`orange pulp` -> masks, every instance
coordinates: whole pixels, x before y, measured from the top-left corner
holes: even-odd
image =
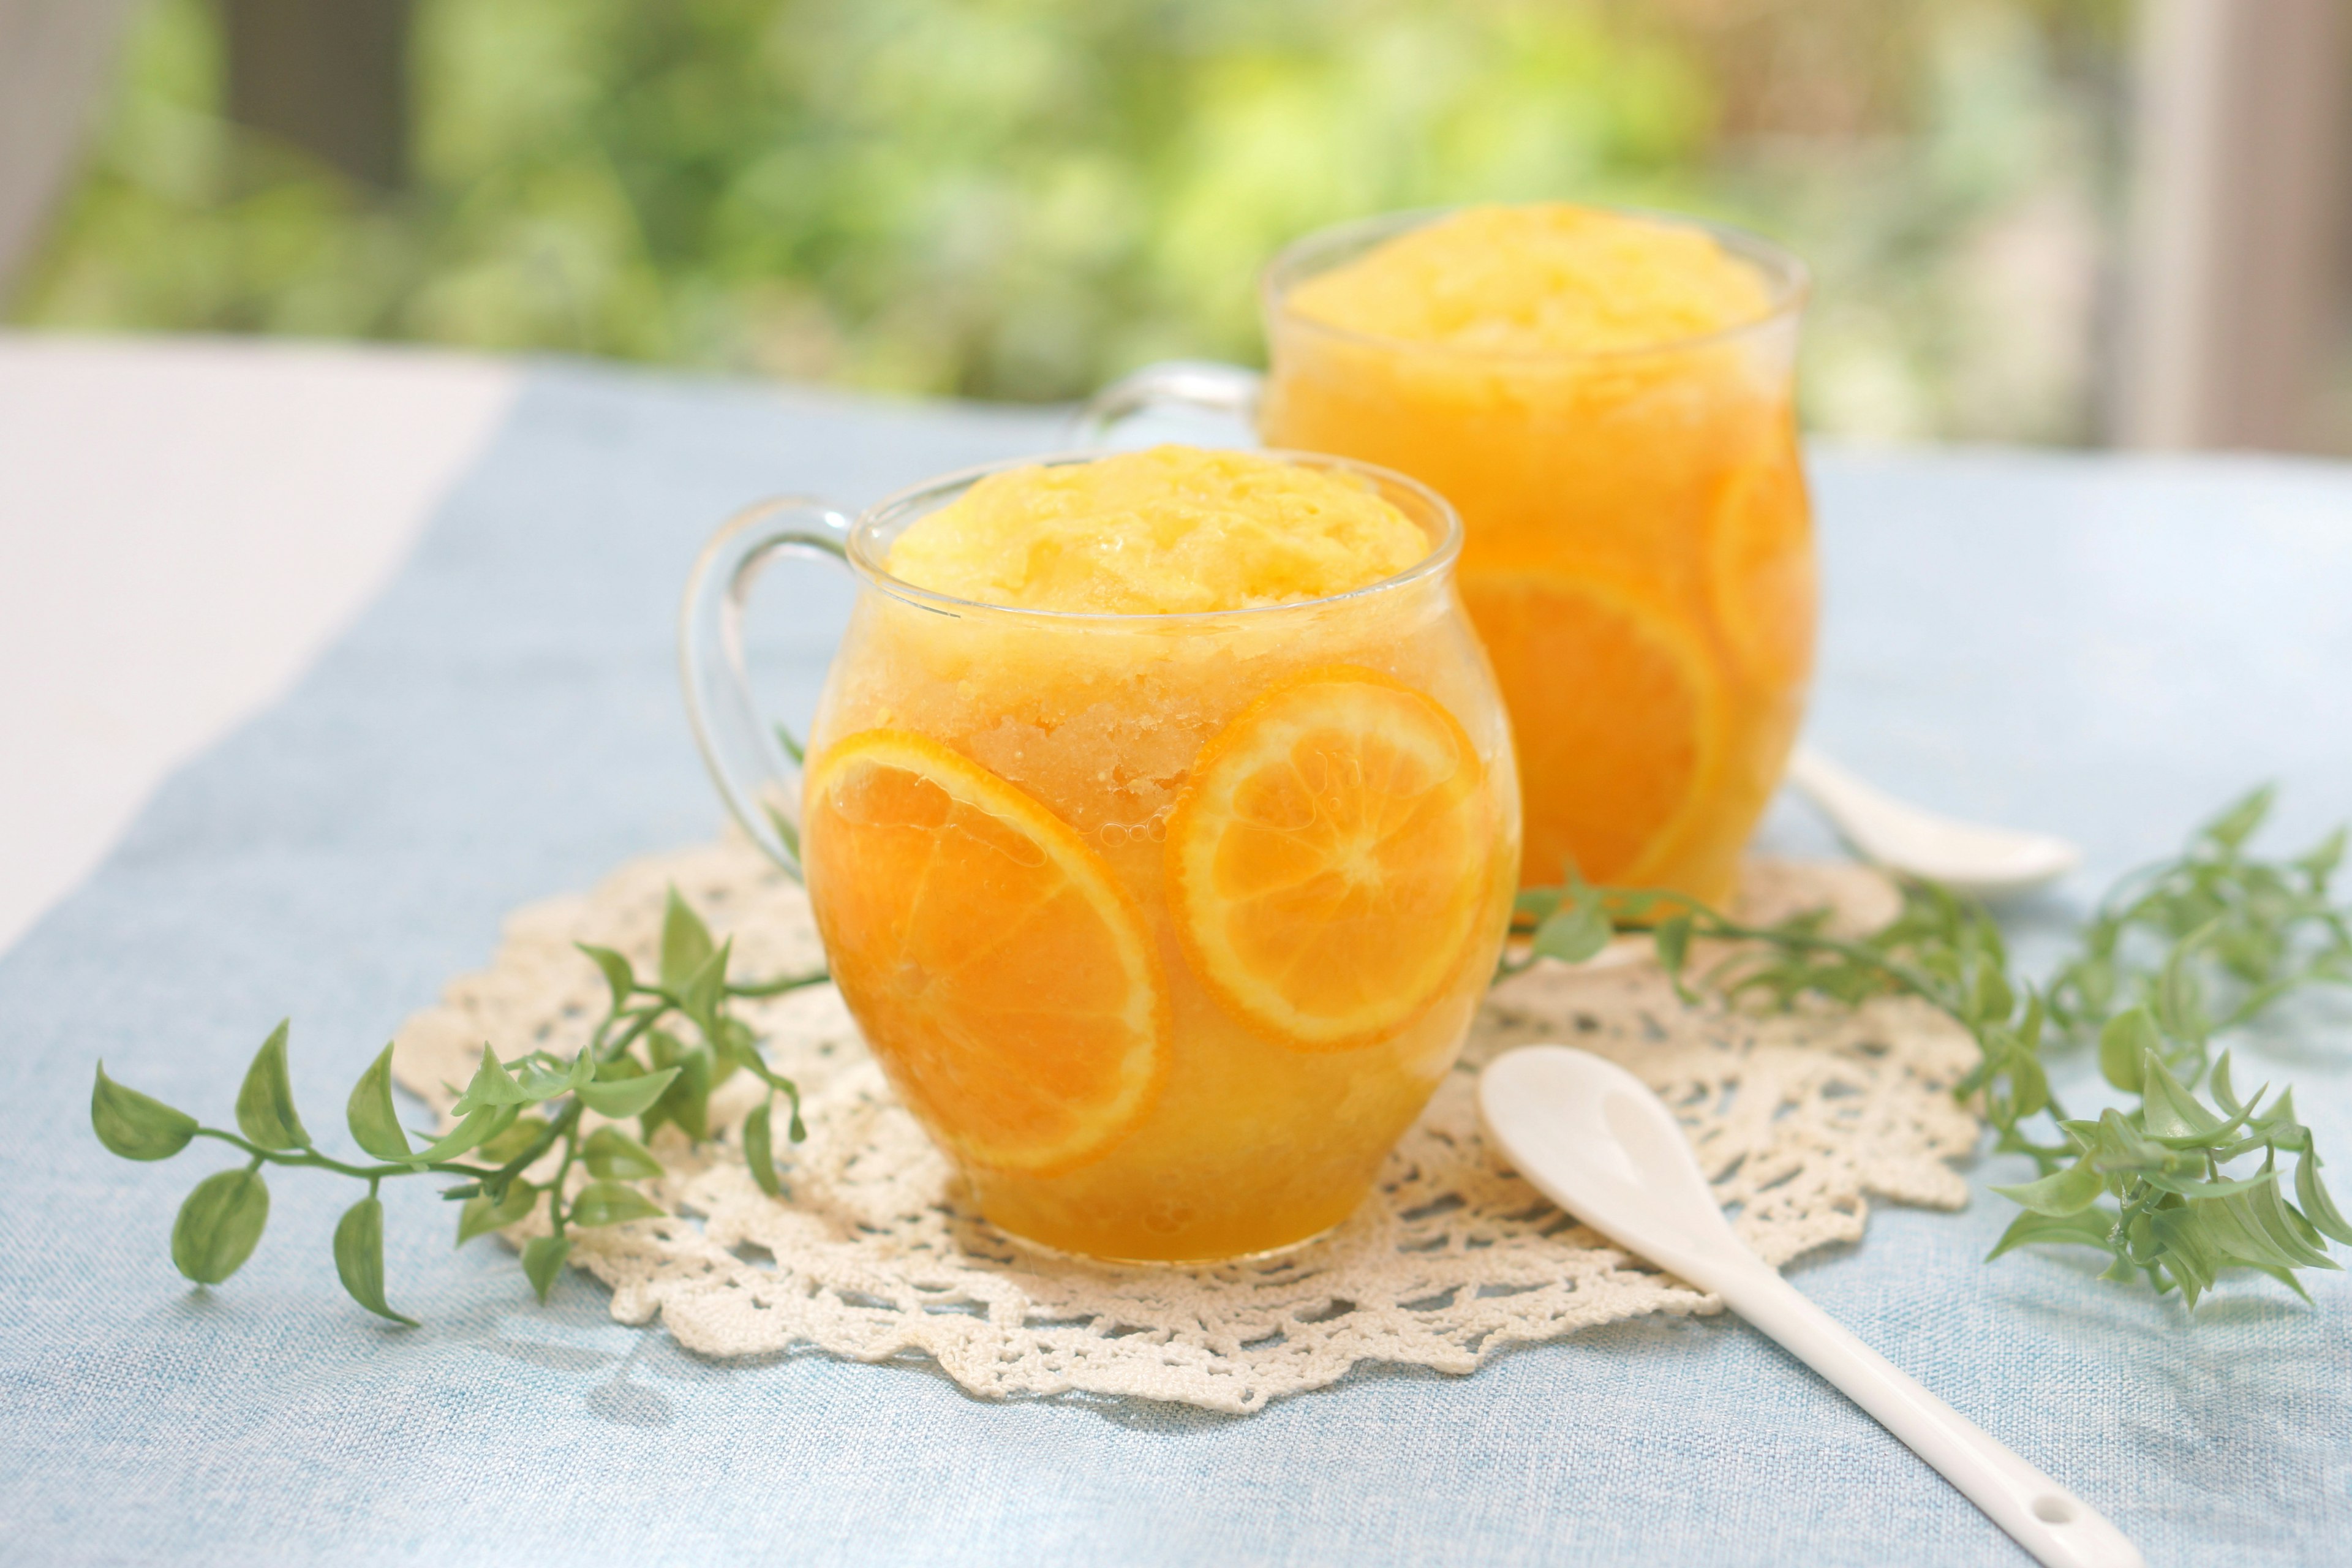
[[[1243,454],[1163,449],[992,475],[899,533],[887,556],[891,577],[932,593],[979,596],[952,612],[885,584],[860,597],[813,728],[801,833],[807,887],[840,990],[903,1100],[962,1171],[987,1217],[1005,1230],[1057,1248],[1130,1260],[1224,1258],[1281,1247],[1336,1225],[1364,1197],[1386,1153],[1453,1062],[1500,946],[1517,860],[1516,793],[1507,723],[1474,637],[1442,571],[1382,584],[1430,554],[1439,519],[1412,519],[1354,475]]]
[[[1756,268],[1695,226],[1551,204],[1467,209],[1391,237],[1351,260],[1291,284],[1272,307],[1272,365],[1261,426],[1270,445],[1354,456],[1414,475],[1449,498],[1465,520],[1460,589],[1494,665],[1514,728],[1525,809],[1524,882],[1557,882],[1571,860],[1592,881],[1670,887],[1714,900],[1729,893],[1741,847],[1776,786],[1801,719],[1816,618],[1813,545],[1790,397],[1795,316]]]

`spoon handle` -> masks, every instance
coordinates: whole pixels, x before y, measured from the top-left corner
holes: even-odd
[[[1767,1267],[1740,1260],[1693,1281],[1717,1291],[1731,1310],[1817,1371],[1928,1463],[2047,1568],[2144,1568],[2144,1559],[2121,1532],[2083,1501],[1888,1362]]]

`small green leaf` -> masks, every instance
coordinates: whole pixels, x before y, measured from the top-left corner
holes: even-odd
[[[515,1104],[479,1107],[465,1115],[455,1128],[434,1142],[406,1157],[411,1163],[423,1163],[446,1161],[487,1142],[507,1130],[519,1117],[520,1108]]]
[[[179,1210],[172,1237],[172,1257],[182,1275],[199,1284],[219,1284],[232,1276],[250,1256],[266,1226],[269,1205],[266,1184],[254,1169],[233,1169],[208,1177],[191,1193]]]
[[[353,1205],[341,1217],[333,1236],[333,1254],[339,1277],[352,1298],[373,1313],[405,1326],[417,1327],[417,1321],[391,1309],[385,1300],[383,1253],[383,1204],[373,1194]]]
[[[1513,912],[1515,921],[1522,917],[1538,924],[1551,913],[1567,896],[1563,889],[1553,887],[1538,887],[1522,889],[1515,896]]]
[[[1670,978],[1679,978],[1687,962],[1693,923],[1687,914],[1676,914],[1659,923],[1653,933],[1659,965]]]
[[[518,1178],[509,1186],[502,1202],[493,1205],[486,1194],[468,1198],[461,1210],[456,1246],[461,1246],[477,1236],[501,1229],[522,1220],[536,1205],[542,1190],[527,1180]]]
[[[156,1161],[172,1157],[186,1146],[200,1125],[194,1119],[144,1094],[121,1085],[105,1075],[102,1061],[98,1065],[91,1103],[91,1126],[104,1147],[118,1156],[137,1161]]]
[[[2307,1142],[2298,1162],[2295,1181],[2297,1196],[2305,1217],[2321,1233],[2338,1242],[2352,1246],[2352,1226],[2336,1207],[2319,1176],[2320,1161],[2314,1147]]]
[[[1974,1012],[1979,1019],[1994,1022],[2007,1021],[2015,1008],[2014,991],[2000,965],[1996,963],[1987,963],[1978,969],[1974,998]]]
[[[2170,1148],[2210,1153],[2219,1159],[2227,1160],[2268,1142],[2260,1136],[2252,1136],[2247,1142],[2232,1145],[2228,1141],[2251,1121],[2252,1107],[2244,1107],[2226,1121],[2219,1121],[2210,1129],[2184,1134],[2167,1135],[2158,1140]]]
[[[523,1114],[501,1131],[483,1142],[477,1151],[478,1158],[497,1165],[502,1165],[526,1152],[546,1130],[549,1124],[544,1119],[535,1115]]]
[[[490,1045],[485,1043],[475,1074],[464,1094],[450,1108],[451,1114],[462,1117],[484,1107],[519,1106],[547,1096],[532,1096],[509,1071]]]
[[[2305,1133],[2294,1113],[2292,1086],[2282,1091],[2267,1111],[2250,1119],[2249,1129],[2276,1142],[2282,1148],[2299,1149],[2306,1142]]]
[[[2160,1029],[2175,1038],[2200,1043],[2210,1037],[2212,1026],[2204,1005],[2204,985],[2191,962],[2197,950],[2208,942],[2218,923],[2217,920],[2182,941],[2160,969],[2152,990],[2151,1006]]]
[[[2105,1176],[2087,1158],[2067,1169],[2021,1185],[1995,1186],[1991,1190],[2042,1215],[2063,1217],[2078,1214],[2091,1206],[2105,1190]]]
[[[2326,1238],[2294,1205],[2285,1200],[2284,1177],[2280,1178],[2279,1209],[2294,1232],[2306,1247],[2324,1255],[2327,1249]]]
[[[2258,1267],[2295,1268],[2297,1257],[2271,1239],[2246,1206],[2247,1199],[2242,1196],[2193,1204],[2184,1212],[2193,1216],[2197,1226],[2193,1234],[2221,1258]]]
[[[2086,1152],[2094,1147],[2102,1125],[2099,1121],[2076,1119],[2060,1121],[2060,1126],[2078,1150]]]
[[[664,1121],[675,1123],[693,1141],[699,1142],[708,1137],[708,1100],[716,1077],[716,1058],[707,1047],[677,1047],[674,1057],[677,1079],[643,1115],[641,1129],[647,1137]],[[659,1060],[660,1037],[654,1042]]]
[[[773,1163],[771,1119],[773,1098],[772,1094],[746,1117],[741,1131],[747,1167],[761,1190],[772,1198],[782,1196],[782,1184]]]
[[[2063,971],[2059,984],[2071,986],[2084,1021],[2094,1021],[2105,1016],[2114,998],[2116,971],[2111,959],[2102,954],[2076,960]]]
[[[576,947],[595,963],[605,980],[611,994],[613,1010],[616,1012],[626,1006],[636,989],[633,967],[625,956],[612,948],[575,942]]]
[[[736,1020],[730,1019],[725,1021],[736,1027],[725,1034],[724,1057],[733,1065],[751,1073],[771,1088],[789,1093],[797,1093],[793,1080],[775,1072],[760,1053],[750,1031]]]
[[[2107,1251],[2115,1250],[2111,1236],[2114,1221],[2113,1212],[2088,1209],[2066,1215],[2051,1215],[2028,1210],[2015,1218],[1987,1258],[1988,1262],[2016,1247],[2039,1243],[2063,1243],[2093,1246]]]
[[[726,971],[731,955],[731,938],[713,952],[688,980],[679,994],[679,1009],[701,1029],[707,1038],[719,1034],[718,1008],[724,995]]]
[[[2113,1086],[2129,1092],[2138,1092],[2142,1086],[2144,1061],[2161,1048],[2162,1039],[2147,1007],[2135,1007],[2110,1018],[2101,1029],[2099,1040],[2099,1061],[2102,1074]]]
[[[580,1100],[590,1109],[610,1118],[620,1119],[637,1116],[659,1099],[679,1074],[677,1067],[614,1081],[608,1079],[583,1086],[575,1091]]]
[[[664,1173],[664,1168],[646,1147],[616,1126],[607,1125],[588,1135],[582,1144],[582,1153],[592,1177],[630,1180],[656,1178]]]
[[[2183,1138],[2210,1135],[2224,1127],[2221,1119],[2207,1109],[2165,1066],[2159,1058],[2151,1055],[2145,1059],[2142,1089],[2145,1106],[2144,1125],[2150,1135],[2161,1138]]]
[[[286,1054],[289,1021],[281,1021],[265,1042],[251,1063],[237,1097],[235,1112],[240,1129],[253,1144],[278,1152],[308,1147],[310,1141],[294,1107]]]
[[[2191,1200],[2216,1199],[2250,1192],[2273,1183],[2273,1177],[2267,1172],[2243,1179],[2183,1177],[2168,1173],[2149,1172],[2141,1178],[2158,1190],[2172,1193]]]
[[[2339,826],[2327,838],[2294,862],[2295,866],[2304,870],[2315,882],[2325,883],[2342,861],[2347,848],[2347,828]]]
[[[715,944],[705,924],[672,887],[668,891],[660,948],[660,973],[663,988],[675,996],[682,994],[688,983],[714,953]]]
[[[2038,1113],[2051,1102],[2047,1075],[2037,1055],[2030,1049],[2019,1048],[2007,1058],[2006,1067],[2011,1086],[2011,1100],[2015,1114],[2021,1118]]]
[[[661,1216],[667,1212],[634,1187],[617,1182],[597,1181],[585,1184],[569,1205],[569,1223],[587,1229],[643,1218]]]
[[[2313,1299],[2293,1271],[2279,1268],[2262,1268],[2258,1270],[2286,1286],[2306,1303],[2311,1303]]]
[[[2048,1012],[2045,997],[2038,991],[2029,988],[2027,1009],[2018,1026],[2018,1037],[2026,1053],[2039,1060]]]
[[[537,1237],[527,1243],[522,1251],[522,1268],[541,1303],[547,1300],[571,1250],[571,1239],[566,1236],[551,1235]]]
[[[537,1056],[523,1059],[516,1077],[526,1103],[541,1103],[574,1090],[595,1077],[595,1063],[593,1051],[584,1049],[559,1066],[551,1066],[546,1059]]]
[[[392,1094],[392,1065],[394,1047],[388,1044],[355,1086],[347,1105],[347,1122],[354,1140],[364,1152],[381,1160],[405,1161],[411,1155],[407,1137],[398,1122]]]
[[[1611,921],[1599,899],[1588,897],[1561,906],[1538,926],[1531,947],[1535,954],[1575,964],[1588,961],[1603,950],[1614,934]]]
[[[2234,1119],[2242,1120],[2250,1106],[2237,1097],[2231,1079],[2231,1055],[2225,1050],[2214,1066],[2208,1079],[2208,1088],[2223,1111]],[[2259,1102],[2263,1091],[2258,1091],[2253,1100]]]
[[[772,726],[780,744],[796,766],[803,764],[805,760],[803,749],[788,727],[778,721]]]
[[[2175,1155],[2164,1146],[2151,1141],[2126,1120],[2119,1110],[2111,1107],[2102,1112],[2092,1141],[2092,1153],[2104,1170],[2110,1173],[2168,1169]]]
[[[2202,837],[2225,848],[2237,848],[2258,829],[2271,811],[2276,786],[2266,784],[2254,790],[2228,808],[2201,830]]]
[[[2148,1261],[2162,1263],[2179,1285],[2189,1306],[2193,1308],[2200,1294],[2210,1289],[2230,1259],[2212,1245],[2210,1229],[2193,1206],[2159,1211],[2147,1218],[2155,1247]]]
[[[515,1078],[525,1103],[541,1103],[570,1091],[572,1087],[572,1064],[567,1062],[561,1067],[551,1067],[538,1058],[527,1058],[519,1064]]]
[[[722,1015],[716,1021],[717,1027],[709,1039],[721,1068],[720,1078],[740,1068],[762,1076],[763,1063],[759,1058],[754,1033],[741,1020]]]
[[[2270,1181],[2230,1202],[2242,1204],[2246,1213],[2264,1237],[2292,1259],[2290,1267],[2339,1268],[2282,1199],[2279,1182]],[[2272,1174],[2271,1163],[2266,1159],[2263,1175]]]

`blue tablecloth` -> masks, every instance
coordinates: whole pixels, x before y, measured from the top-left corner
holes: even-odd
[[[1643,1321],[1509,1354],[1469,1379],[1374,1368],[1247,1419],[1089,1400],[982,1404],[922,1365],[845,1365],[811,1353],[722,1365],[608,1321],[603,1289],[575,1275],[542,1310],[494,1244],[451,1252],[449,1209],[415,1183],[388,1188],[391,1295],[427,1326],[393,1330],[342,1298],[328,1254],[344,1183],[285,1174],[260,1251],[226,1289],[189,1290],[166,1256],[173,1207],[218,1152],[140,1167],[103,1154],[87,1129],[90,1066],[221,1121],[247,1058],[278,1016],[293,1016],[294,1081],[314,1128],[337,1128],[345,1090],[401,1018],[491,953],[501,912],[716,826],[674,691],[670,619],[685,563],[720,515],[754,495],[797,488],[858,503],[931,472],[1056,442],[1044,415],[871,404],[555,367],[541,372],[394,586],[281,705],[173,781],[102,870],[0,963],[6,1079],[0,1108],[0,1562],[690,1564],[761,1558],[840,1563],[1975,1563],[2024,1560],[1976,1510],[1839,1395],[1735,1320]],[[2073,904],[2252,780],[2284,782],[2284,837],[2352,813],[2352,471],[2313,464],[2049,457],[1992,451],[1824,456],[1817,464],[1829,605],[1813,735],[1872,777],[1947,808],[2073,834],[2092,851],[2081,885],[2018,916],[2030,949],[2043,952]],[[2199,1312],[2093,1281],[2084,1261],[2057,1252],[1979,1262],[2011,1210],[1984,1195],[1961,1215],[1881,1210],[1864,1241],[1793,1271],[1832,1312],[2107,1513],[2158,1563],[2352,1561],[2352,1288],[2330,1275],[2308,1307],[2259,1279],[2231,1285]],[[2352,1171],[2352,1032],[2343,1013],[2254,1047],[2242,1082],[2289,1077],[2343,1171]],[[844,596],[803,574],[763,622],[782,706],[806,708]],[[1811,849],[1820,832],[1782,806],[1767,837]],[[2018,1179],[2009,1162],[1985,1161],[1973,1183]]]

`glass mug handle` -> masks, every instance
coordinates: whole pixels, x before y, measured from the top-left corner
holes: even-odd
[[[756,504],[730,519],[707,544],[690,573],[680,612],[679,655],[688,715],[704,761],[730,813],[758,847],[797,879],[801,873],[799,845],[801,776],[799,748],[785,731],[763,718],[752,696],[743,654],[742,616],[753,581],[772,556],[795,553],[824,558],[845,566],[850,518],[810,497],[783,497]]]
[[[1254,431],[1265,378],[1257,373],[1215,362],[1173,361],[1144,367],[1102,388],[1081,407],[1069,428],[1074,444],[1084,448],[1100,446],[1126,421],[1158,408],[1181,408],[1236,417]]]

